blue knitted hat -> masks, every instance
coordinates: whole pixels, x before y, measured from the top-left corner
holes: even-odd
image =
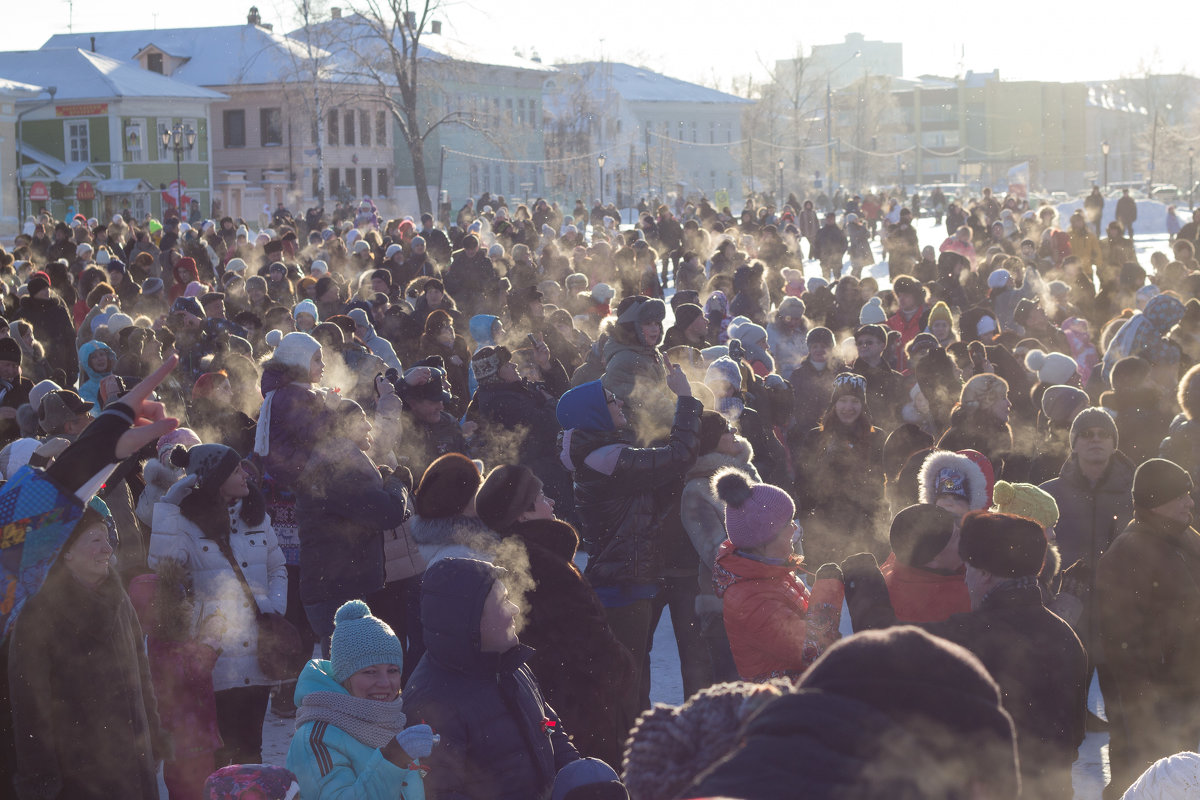
[[[334,679],[341,684],[359,670],[377,664],[392,664],[403,669],[403,651],[401,643],[387,623],[372,615],[369,606],[361,600],[352,600],[342,605],[336,613],[331,645],[331,660]]]

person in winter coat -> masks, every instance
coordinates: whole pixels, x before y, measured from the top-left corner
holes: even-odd
[[[302,797],[326,800],[351,796],[365,800],[425,800],[422,771],[438,741],[429,725],[419,724],[407,728],[400,692],[404,653],[401,644],[387,623],[373,616],[367,603],[354,599],[337,610],[329,660],[311,660],[305,667],[296,686],[297,724],[287,755],[287,766],[296,776]]]
[[[767,325],[768,343],[775,360],[777,373],[784,376],[790,375],[797,369],[808,354],[807,336],[808,328],[804,318],[806,308],[803,301],[796,297],[785,296],[780,303],[773,322]]]
[[[701,351],[711,345],[707,338],[708,324],[701,307],[693,303],[681,303],[674,309],[675,323],[666,331],[662,347],[663,351],[669,351],[674,347],[682,345],[693,347]]]
[[[250,416],[237,407],[238,399],[235,395],[228,374],[223,370],[203,374],[198,377],[192,389],[189,419],[193,425],[203,431],[205,439],[212,443],[223,444],[235,450],[245,459],[253,453],[256,434],[256,423]]]
[[[713,570],[720,547],[728,537],[725,525],[725,505],[716,494],[712,484],[713,474],[726,467],[738,469],[756,483],[761,481],[752,463],[753,451],[750,442],[738,434],[722,415],[706,409],[701,416],[698,458],[686,474],[686,481],[681,499],[681,521],[700,559],[698,571],[701,591],[696,600],[702,634],[710,652],[716,681],[736,681],[737,675],[723,618],[723,603],[714,595]]]
[[[116,538],[105,504],[93,499],[64,542],[39,591],[25,603],[8,643],[8,693],[12,706],[12,732],[15,738],[15,780],[7,789],[23,800],[128,798],[154,800],[159,796],[156,774],[158,762],[170,757],[169,737],[162,730],[140,623],[116,571],[110,566]]]
[[[384,478],[368,456],[371,426],[358,403],[343,399],[334,412],[335,425],[325,443],[314,451],[313,457],[298,483],[297,512],[300,553],[299,585],[291,589],[299,592],[310,625],[324,647],[334,630],[334,614],[344,602],[364,598],[384,587],[383,530],[399,527],[407,518],[406,491],[398,474]]]
[[[403,402],[406,418],[405,435],[400,445],[400,457],[414,474],[423,473],[434,460],[447,453],[470,454],[466,437],[474,431],[477,424],[469,421],[460,425],[459,421],[444,409],[455,400],[449,390],[440,358],[435,356],[423,361],[406,371],[403,380],[396,381],[396,389]]]
[[[804,530],[804,553],[810,563],[835,562],[857,552],[876,552],[885,557],[889,547],[877,528],[886,509],[882,455],[885,434],[873,426],[868,408],[865,380],[858,374],[843,372],[835,379],[831,398],[820,424],[808,432],[799,449],[792,453],[797,477],[795,487],[800,520]]]
[[[734,752],[702,762],[692,787],[680,797],[739,797],[745,800],[771,800],[794,795],[799,785],[808,800],[921,798],[939,800],[978,796],[1013,800],[1020,792],[1013,722],[1001,702],[1000,690],[980,660],[962,647],[908,625],[883,631],[868,631],[836,642],[802,677],[795,690],[768,702],[742,727]]]
[[[320,343],[306,333],[292,332],[284,336],[270,359],[264,363],[261,384],[264,401],[259,414],[254,451],[262,460],[267,477],[288,488],[294,483],[306,466],[313,449],[322,438],[322,432],[329,416],[322,394],[314,387],[319,384],[324,368]]]
[[[502,542],[520,543],[528,560],[528,575],[533,587],[525,595],[526,620],[520,631],[523,642],[535,649],[528,662],[546,699],[558,712],[577,750],[582,756],[599,758],[614,766],[620,766],[626,738],[633,723],[636,666],[628,649],[617,640],[607,622],[602,605],[573,561],[580,540],[573,527],[555,517],[555,505],[532,470],[519,464],[495,467],[483,482],[476,496],[476,508],[481,520],[500,535]],[[510,550],[501,546],[499,561],[504,562]]]
[[[1180,415],[1172,422],[1169,433],[1161,442],[1158,455],[1187,469],[1195,484],[1200,476],[1200,364],[1189,369],[1180,380],[1178,387],[1177,401],[1182,411]]]
[[[959,400],[950,415],[950,427],[940,438],[937,444],[940,449],[957,451],[974,450],[984,454],[992,464],[994,476],[1002,476],[1005,460],[1013,450],[1013,440],[1008,421],[1012,405],[1008,397],[1008,383],[1002,378],[992,373],[983,373],[974,376],[964,384]]]
[[[442,737],[425,764],[430,768],[424,786],[431,797],[470,800],[524,800],[548,795],[558,771],[579,757],[560,718],[546,700],[527,661],[534,653],[517,638],[515,619],[519,611],[508,597],[505,570],[473,559],[447,558],[427,569],[422,585],[421,616],[428,650],[407,684],[402,700],[405,716],[429,725]]]
[[[171,463],[169,454],[177,444],[188,448],[201,444],[201,440],[192,429],[180,427],[160,438],[156,444],[156,456],[145,460],[142,469],[142,476],[145,485],[138,499],[136,511],[139,520],[148,528],[152,525],[154,506],[178,479],[184,477],[186,470]]]
[[[1152,367],[1148,361],[1137,356],[1128,356],[1117,362],[1110,376],[1113,389],[1100,395],[1099,405],[1112,413],[1116,423],[1123,451],[1136,465],[1158,454],[1159,446],[1167,433],[1173,416],[1169,404],[1170,400],[1150,377]]]
[[[737,670],[742,679],[759,682],[778,677],[797,678],[837,637],[843,590],[835,575],[841,571],[831,563],[818,570],[812,595],[796,575],[803,561],[793,553],[793,540],[798,531],[794,504],[786,492],[768,484],[751,484],[744,473],[728,468],[718,471],[712,478],[713,491],[725,505],[724,514],[728,537],[718,551],[713,572],[716,595],[723,601],[723,616]]]
[[[617,308],[617,322],[603,352],[605,368],[602,380],[604,389],[613,393],[629,410],[629,420],[643,442],[652,441],[670,412],[669,394],[663,389],[669,367],[659,348],[663,335],[663,321],[666,309],[661,300],[638,295],[624,298]]]
[[[982,661],[998,684],[1016,729],[1023,797],[1052,799],[1071,796],[1071,769],[1084,736],[1087,666],[1083,645],[1068,625],[1044,606],[1037,582],[1048,549],[1045,534],[1039,523],[1015,515],[976,511],[965,516],[959,539],[958,552],[967,566],[966,579],[972,611],[920,627],[968,649]],[[893,625],[895,618],[883,580],[868,554],[854,557],[846,562],[847,601],[856,630]]]
[[[168,558],[181,563],[192,584],[197,608],[207,615],[219,610],[228,624],[220,642],[222,650],[213,672],[218,724],[224,745],[218,754],[217,763],[261,763],[262,726],[272,682],[261,671],[257,658],[257,613],[285,613],[288,589],[285,561],[258,489],[250,484],[237,453],[224,445],[204,444],[186,450],[180,446],[172,451],[171,462],[188,470],[154,507],[149,563],[152,569]],[[258,609],[251,609],[239,585],[244,578],[254,596]]]
[[[20,426],[18,420],[18,410],[29,402],[29,393],[34,385],[30,379],[22,375],[22,347],[15,338],[0,339],[0,448],[20,437]]]
[[[809,351],[789,377],[795,398],[794,410],[796,421],[793,430],[801,436],[817,425],[828,404],[828,399],[832,392],[834,379],[842,370],[842,365],[835,355],[833,335],[829,329],[822,327],[811,328],[806,337],[806,345]]]
[[[835,280],[840,277],[843,265],[843,260],[848,248],[848,241],[844,232],[837,225],[835,212],[827,212],[824,223],[813,238],[810,253],[810,258],[815,257],[820,261],[822,273],[827,280]]]
[[[577,510],[582,523],[582,534],[590,556],[585,573],[604,605],[611,627],[638,662],[638,697],[642,708],[649,705],[649,655],[652,635],[664,602],[657,599],[665,568],[664,553],[679,527],[677,494],[682,490],[684,474],[696,459],[701,403],[693,397],[686,376],[678,365],[672,365],[666,386],[679,397],[668,442],[656,447],[635,447],[620,398],[595,381],[577,386],[561,397],[555,413],[563,430],[561,456],[563,464],[573,473]]]
[[[410,532],[427,567],[446,557],[470,558],[491,561],[494,556],[497,535],[477,516],[474,499],[483,477],[474,462],[457,453],[448,453],[436,459],[424,472],[413,494],[415,515],[410,522]]]
[[[366,311],[361,308],[351,308],[347,314],[354,322],[356,335],[370,351],[381,359],[387,367],[401,372],[403,368],[391,343],[377,334],[370,320]]]
[[[892,552],[880,568],[897,621],[903,623],[939,622],[956,614],[971,611],[970,598],[963,577],[963,563],[958,551],[960,527],[957,515],[938,506],[929,504],[916,504],[903,509],[892,520],[890,534]]]
[[[445,311],[435,310],[426,318],[424,331],[421,336],[417,356],[423,360],[435,355],[441,358],[454,400],[447,409],[453,416],[460,416],[465,409],[469,399],[468,374],[468,367],[470,356],[465,340],[456,334],[452,318]]]
[[[1133,481],[1134,518],[1099,560],[1096,577],[1099,637],[1104,649],[1104,659],[1099,668],[1109,722],[1111,779],[1104,796],[1115,798],[1159,757],[1195,747],[1194,741],[1200,736],[1200,723],[1192,712],[1200,698],[1200,684],[1194,667],[1199,657],[1197,628],[1200,612],[1200,534],[1191,526],[1194,485],[1185,469],[1157,457],[1139,465]]]
[[[46,350],[49,363],[57,370],[62,370],[62,386],[69,386],[75,383],[79,368],[74,326],[68,309],[61,299],[51,294],[49,277],[41,272],[32,274],[27,283],[29,295],[21,297],[17,314],[19,318],[29,322],[40,342]]]
[[[883,357],[888,345],[888,329],[879,324],[864,324],[855,331],[854,340],[858,356],[848,370],[863,377],[866,382],[866,395],[868,403],[873,412],[873,422],[878,420],[878,427],[886,434],[895,428],[900,410],[904,406],[905,380]]]

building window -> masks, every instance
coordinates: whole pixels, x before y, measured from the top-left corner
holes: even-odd
[[[315,200],[319,194],[319,171],[315,169],[311,171],[312,173],[312,196]]]
[[[327,143],[332,146],[337,146],[339,143],[339,115],[337,110],[328,112],[327,127]],[[331,183],[330,193],[334,192],[332,181]]]
[[[379,197],[388,197],[388,190],[389,183],[388,178],[388,170],[385,168],[379,168],[377,171],[377,182],[376,191]]]
[[[363,168],[361,171],[361,192],[364,197],[368,197],[373,194],[371,189],[372,179],[372,171],[368,168]]]
[[[126,159],[131,162],[141,162],[146,160],[145,125],[141,119],[129,120],[125,123],[124,138],[126,154]]]
[[[162,142],[163,134],[169,132],[172,127],[170,120],[156,119],[156,131],[155,140],[158,151],[158,160],[165,161],[173,160],[173,150],[169,147],[163,147]]]
[[[377,146],[387,146],[387,113],[384,111],[376,111],[375,138]]]
[[[66,144],[65,151],[67,163],[86,163],[90,161],[88,120],[84,119],[73,121],[65,121],[65,134]]]
[[[500,124],[501,105],[499,96],[492,99],[492,106],[491,127],[498,128]]]
[[[147,60],[146,65],[148,70],[162,75],[164,71],[163,60],[163,55],[160,53],[156,53],[152,52],[147,54]]]
[[[523,127],[526,123],[526,103],[524,98],[518,100],[518,123]]]
[[[336,197],[339,192],[339,168],[330,168],[327,189],[330,196]]]
[[[186,148],[186,139],[185,142],[185,148],[182,161],[191,161],[193,162],[202,160],[200,156],[202,150],[206,145],[201,137],[202,132],[199,120],[186,118],[179,121],[185,131],[190,129],[196,133],[196,142],[190,150]]]
[[[359,118],[359,126],[361,142],[362,146],[367,147],[371,146],[371,128],[369,111],[360,111]]]
[[[505,100],[505,118],[508,124],[513,125],[515,120],[513,106],[513,101],[510,97]]]
[[[223,123],[223,147],[228,148],[240,148],[246,145],[245,132],[245,110],[241,109],[225,110],[222,115]]]
[[[262,108],[260,112],[260,134],[262,146],[281,146],[283,142],[283,125],[281,108]]]
[[[353,146],[355,143],[355,115],[353,111],[349,111],[345,113],[344,122],[344,128],[343,141],[346,146]]]

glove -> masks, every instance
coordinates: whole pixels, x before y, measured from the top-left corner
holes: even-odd
[[[407,728],[400,732],[395,738],[397,742],[409,756],[415,759],[426,758],[431,755],[435,739],[431,726],[422,724]]]
[[[188,496],[198,483],[198,475],[193,474],[184,477],[175,482],[162,497],[162,502],[178,505]]]

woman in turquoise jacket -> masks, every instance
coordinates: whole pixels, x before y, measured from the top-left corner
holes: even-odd
[[[332,800],[339,797],[360,800],[425,800],[420,759],[429,758],[436,740],[429,725],[417,725],[406,729],[400,696],[403,653],[401,644],[388,625],[371,614],[368,605],[358,599],[342,605],[336,613],[330,660],[311,660],[304,669],[296,686],[297,726],[287,756],[287,766],[297,777],[304,800]]]

